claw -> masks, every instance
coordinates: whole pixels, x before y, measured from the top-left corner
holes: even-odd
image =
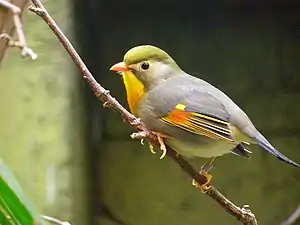
[[[148,144],[149,142],[149,147],[150,151],[152,154],[156,154],[155,149],[154,151],[154,147],[149,141]]]
[[[144,145],[144,139],[141,139],[140,141],[141,145]]]
[[[161,154],[160,159],[162,159],[166,156],[167,150],[162,137],[158,134],[157,135],[160,146],[160,150],[162,151],[162,156]]]
[[[161,148],[161,149],[163,152],[161,156],[160,155],[160,159],[163,159],[166,155],[167,151],[166,148]]]

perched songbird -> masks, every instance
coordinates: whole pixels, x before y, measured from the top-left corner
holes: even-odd
[[[132,113],[141,119],[144,124],[152,131],[156,133],[161,145],[161,150],[165,151],[165,143],[182,155],[188,157],[203,157],[211,159],[202,167],[200,172],[208,178],[207,183],[200,187],[205,190],[209,187],[211,177],[208,173],[212,166],[212,162],[214,158],[229,153],[249,157],[251,152],[247,149],[247,145],[254,143],[259,145],[264,149],[275,156],[279,159],[296,167],[300,166],[275,149],[259,131],[254,126],[248,117],[228,96],[218,89],[205,81],[190,75],[183,71],[171,57],[164,51],[159,48],[148,45],[142,45],[130,49],[125,55],[123,61],[112,66],[110,70],[118,72],[122,74],[126,90],[128,103]]]

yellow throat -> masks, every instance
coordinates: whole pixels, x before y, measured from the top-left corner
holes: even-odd
[[[134,115],[135,113],[135,106],[136,104],[141,98],[144,94],[144,86],[136,77],[131,71],[125,71],[127,72],[122,72],[123,80],[125,87],[127,96],[127,100],[130,110]]]

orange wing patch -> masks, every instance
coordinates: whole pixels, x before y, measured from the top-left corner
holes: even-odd
[[[178,104],[174,110],[172,111],[171,112],[167,117],[163,118],[163,120],[165,119],[169,121],[171,121],[176,124],[181,125],[186,124],[184,123],[188,122],[189,116],[190,113],[184,110],[184,108],[180,108],[181,106],[181,104]]]
[[[161,120],[166,123],[170,125],[178,127],[185,130],[199,135],[203,135],[213,139],[223,140],[231,142],[235,141],[233,139],[231,130],[228,122],[206,115],[196,112],[191,112],[186,110],[186,106],[183,104],[177,104],[174,110],[170,112],[168,116],[162,118]]]

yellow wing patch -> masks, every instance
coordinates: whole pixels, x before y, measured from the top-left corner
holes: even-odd
[[[196,112],[187,111],[185,105],[180,103],[181,104],[177,104],[174,110],[170,112],[168,116],[161,118],[162,121],[170,125],[175,126],[192,133],[206,136],[213,139],[222,140],[226,141],[233,142],[232,132],[230,128],[230,123],[213,117]]]

